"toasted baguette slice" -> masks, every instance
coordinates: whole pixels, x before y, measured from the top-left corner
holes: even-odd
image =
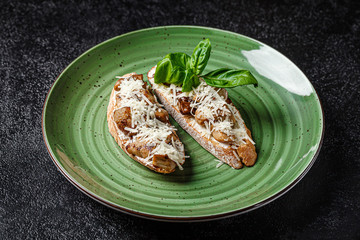
[[[236,169],[242,168],[243,164],[247,166],[252,166],[255,164],[257,156],[255,149],[254,143],[251,137],[251,133],[243,121],[239,112],[229,98],[227,100],[228,105],[233,111],[234,116],[238,124],[243,128],[247,135],[246,138],[242,139],[242,142],[237,144],[236,148],[230,144],[225,144],[217,141],[212,137],[205,137],[203,132],[207,130],[200,126],[195,120],[193,115],[184,115],[181,113],[179,108],[171,98],[165,93],[167,87],[171,87],[163,84],[154,84],[154,74],[156,69],[155,65],[148,73],[148,79],[151,84],[154,91],[159,100],[170,114],[179,124],[187,132],[203,147],[217,158],[227,164]],[[224,88],[223,91],[227,94],[226,90]]]
[[[119,93],[122,81],[130,79],[143,80],[141,75],[134,73],[130,73],[119,78],[112,90],[107,111],[107,119],[109,131],[123,151],[125,152],[134,160],[154,171],[160,173],[170,173],[175,171],[177,164],[180,169],[182,169],[181,165],[185,162],[185,156],[184,147],[175,132],[174,129],[169,136],[171,140],[166,147],[174,147],[177,151],[179,159],[175,160],[170,158],[170,156],[162,154],[155,154],[151,157],[153,149],[160,145],[159,142],[156,143],[147,141],[143,148],[139,148],[138,145],[140,142],[138,138],[136,138],[137,135],[132,132],[138,127],[125,127],[121,125],[114,115],[116,110],[124,108],[121,105],[122,101],[120,96],[115,96]],[[168,118],[163,120],[166,122],[157,121],[157,124],[168,129],[175,128],[170,125],[167,111],[161,108],[162,113]],[[161,107],[152,93],[147,87],[146,82],[143,82],[144,89],[148,89],[146,93],[150,95],[154,108]],[[155,121],[153,116],[153,120],[148,114],[144,121],[136,125],[141,126],[146,126],[151,121]],[[144,158],[134,154],[141,151],[143,149],[151,152]],[[125,125],[127,121],[131,121],[131,115],[129,119],[125,119]],[[116,87],[118,91],[114,91]],[[161,141],[160,144],[164,144]],[[130,150],[134,150],[131,153]],[[149,100],[146,100],[147,103]],[[136,103],[137,106],[139,103]],[[145,95],[143,95],[144,99]]]

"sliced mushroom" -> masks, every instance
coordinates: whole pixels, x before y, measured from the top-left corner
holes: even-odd
[[[169,123],[169,115],[167,111],[161,108],[158,108],[155,112],[155,117],[162,122],[167,123]]]
[[[226,117],[226,115],[225,114],[221,114],[224,112],[220,110],[216,111],[219,113],[211,115],[209,120],[209,116],[204,114],[204,113],[201,109],[197,109],[195,112],[195,118],[196,122],[202,126],[205,126],[205,122],[209,122],[211,119],[214,122],[219,120],[221,121],[225,119]]]
[[[229,110],[227,111],[219,109],[216,112],[216,114],[212,114],[211,117],[211,119],[209,119],[209,116],[205,115],[203,111],[201,109],[197,109],[195,112],[195,118],[196,122],[202,126],[206,125],[205,124],[205,122],[209,122],[209,120],[212,120],[214,122],[219,121],[223,121],[227,118],[229,118],[234,124],[235,120],[235,119],[229,109],[228,106],[224,105],[223,107]]]
[[[231,134],[229,135],[219,130],[214,130],[212,133],[212,135],[215,139],[216,140],[223,143],[230,143],[234,142],[235,139],[235,135]]]
[[[154,146],[147,144],[143,142],[137,141],[138,142],[133,142],[127,145],[126,148],[127,152],[131,154],[139,157],[144,158],[148,157],[150,153],[154,147]]]
[[[154,155],[153,158],[153,164],[156,168],[157,167],[161,168],[167,171],[171,171],[172,170],[176,167],[176,163],[170,159],[167,155]]]
[[[152,103],[154,103],[152,104],[156,103],[156,101],[154,95],[153,95],[148,91],[150,90],[145,89],[141,89],[140,92],[141,93]]]
[[[200,109],[197,109],[195,112],[195,119],[196,121],[199,125],[204,126],[206,121],[207,123],[209,120]]]
[[[186,115],[190,115],[191,113],[192,107],[190,106],[192,101],[189,97],[181,97],[180,99],[179,97],[177,104],[178,102],[179,111],[180,109],[181,114]],[[192,110],[194,111],[193,114],[195,111],[195,109]]]
[[[132,128],[132,122],[131,111],[130,107],[125,107],[118,109],[115,111],[114,112],[114,120],[117,125],[118,128],[123,132],[128,135],[132,135],[134,134],[130,132],[126,130],[125,131],[125,127],[130,128]],[[133,127],[136,128],[136,126]]]
[[[252,166],[255,164],[257,156],[257,154],[255,150],[255,146],[247,139],[245,141],[246,143],[238,147],[237,152],[243,163],[247,166]]]

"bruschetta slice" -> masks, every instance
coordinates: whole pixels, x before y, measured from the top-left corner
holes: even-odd
[[[246,126],[239,112],[228,97],[227,91],[223,88],[217,88],[207,85],[202,79],[198,87],[189,92],[182,92],[180,87],[173,84],[157,84],[154,82],[155,66],[148,73],[148,79],[152,86],[156,95],[165,108],[178,123],[185,130],[204,148],[220,160],[236,169],[242,168],[244,163],[245,166],[253,166],[257,160],[257,155],[250,130]]]
[[[162,108],[156,98],[152,93],[147,83],[143,81],[143,74],[130,73],[118,78],[112,90],[107,111],[107,119],[109,130],[111,134],[122,149],[133,159],[152,170],[161,173],[169,173],[174,172],[177,165],[180,170],[185,160],[184,146],[177,136],[175,127],[170,124],[168,112]]]

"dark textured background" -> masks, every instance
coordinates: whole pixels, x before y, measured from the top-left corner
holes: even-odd
[[[206,238],[241,239],[360,239],[360,79],[360,5],[354,1],[280,1],[276,2],[262,1],[240,1],[209,3],[194,0],[181,3],[153,1],[145,3],[138,1],[105,2],[83,1],[78,3],[46,1],[38,3],[32,2],[0,1],[0,94],[1,98],[0,139],[0,239],[68,239],[72,238],[121,239],[157,239],[167,237],[193,239]],[[157,222],[138,218],[114,211],[90,199],[75,188],[57,171],[48,154],[42,138],[41,127],[42,106],[47,92],[57,76],[69,63],[87,49],[109,38],[134,30],[156,26],[178,24],[201,25],[229,30],[255,38],[275,48],[291,59],[308,77],[318,92],[325,112],[326,128],[323,146],[317,161],[305,178],[283,197],[260,209],[235,217],[211,222],[183,224]]]

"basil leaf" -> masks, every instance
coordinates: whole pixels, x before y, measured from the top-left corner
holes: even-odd
[[[193,90],[193,86],[195,89],[200,83],[200,81],[197,75],[194,74],[191,69],[189,70],[187,70],[187,74],[183,82],[182,87],[182,92],[188,92]]]
[[[242,85],[252,84],[256,87],[258,83],[254,76],[247,70],[233,70],[225,68],[222,68],[217,70],[210,72],[202,77],[208,85],[215,87],[224,88],[230,88]]]
[[[155,83],[159,84],[160,83],[167,83],[171,84],[180,85],[182,84],[187,74],[186,70],[190,68],[190,56],[184,53],[171,53],[167,55],[166,54],[165,58],[160,61],[157,65],[156,71],[155,72],[154,79]]]
[[[199,75],[202,73],[206,66],[210,56],[211,48],[211,44],[209,39],[204,39],[206,40],[201,41],[195,48],[191,57],[191,64],[190,66],[193,70],[195,74]]]

